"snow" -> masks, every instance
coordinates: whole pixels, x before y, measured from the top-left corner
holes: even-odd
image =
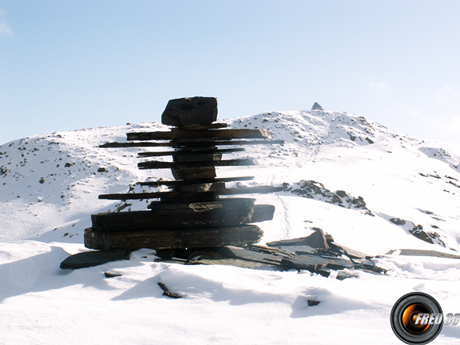
[[[137,170],[137,148],[102,149],[96,146],[107,141],[126,141],[126,132],[164,130],[168,128],[158,123],[146,123],[44,134],[18,140],[0,146],[0,344],[252,344],[400,344],[389,324],[390,311],[397,299],[411,291],[424,291],[436,298],[445,312],[460,313],[460,261],[455,259],[403,256],[388,251],[398,249],[428,249],[457,254],[460,249],[460,170],[460,149],[436,142],[428,142],[403,135],[353,114],[318,110],[275,112],[225,120],[233,128],[266,128],[272,131],[274,139],[285,139],[284,145],[246,147],[246,151],[232,154],[228,158],[254,157],[260,165],[253,167],[218,167],[218,177],[254,175],[256,180],[236,183],[243,186],[295,184],[301,181],[315,181],[332,193],[343,190],[351,197],[362,197],[370,214],[345,202],[344,208],[318,195],[311,198],[288,192],[254,196],[258,203],[274,204],[276,208],[274,220],[259,224],[265,234],[261,243],[310,235],[315,226],[332,235],[337,243],[379,257],[377,263],[388,270],[387,275],[358,272],[358,277],[341,281],[302,271],[283,272],[267,269],[249,269],[226,266],[197,266],[155,262],[155,251],[145,249],[132,253],[130,259],[78,270],[60,270],[59,263],[70,255],[87,250],[83,244],[83,230],[91,225],[90,214],[116,210],[125,203],[96,199],[99,194],[156,190],[135,184],[150,178],[172,178],[169,170]],[[446,325],[433,344],[455,344],[460,337],[460,326]],[[432,244],[416,238],[409,231],[420,224],[427,233],[436,233]],[[171,299],[162,295],[158,282],[164,283],[171,291],[183,295],[183,299]],[[146,200],[132,202],[123,211],[147,208]],[[389,220],[397,218],[407,222],[399,226]],[[308,299],[321,301],[317,306],[308,306]],[[106,278],[104,272],[119,273],[118,277]]]

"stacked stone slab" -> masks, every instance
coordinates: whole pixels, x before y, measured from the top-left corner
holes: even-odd
[[[124,200],[137,199],[156,199],[148,205],[148,210],[140,211],[92,214],[92,227],[85,230],[85,246],[94,249],[106,250],[118,248],[132,250],[142,248],[165,249],[216,247],[230,245],[240,246],[259,242],[263,234],[262,230],[254,223],[272,219],[275,207],[271,205],[255,205],[254,198],[228,197],[230,195],[279,192],[283,187],[262,186],[238,188],[226,188],[225,182],[252,180],[251,176],[223,178],[216,178],[216,166],[243,166],[256,164],[252,159],[223,159],[225,154],[244,151],[243,145],[271,144],[281,144],[282,141],[270,140],[269,131],[253,129],[228,129],[225,123],[215,123],[217,116],[217,99],[207,97],[196,97],[170,100],[162,116],[162,123],[173,127],[168,131],[127,133],[127,142],[102,144],[104,148],[125,147],[171,147],[171,151],[145,152],[138,153],[140,158],[172,156],[172,162],[149,160],[138,164],[138,169],[158,169],[171,168],[175,181],[147,181],[140,184],[146,186],[167,186],[171,190],[162,192],[114,194],[99,195],[100,199]]]

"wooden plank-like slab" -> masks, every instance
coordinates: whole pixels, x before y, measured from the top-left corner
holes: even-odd
[[[138,157],[149,157],[166,156],[170,156],[178,154],[183,155],[207,154],[213,154],[218,153],[223,154],[236,152],[240,152],[246,150],[243,148],[233,148],[231,149],[221,149],[207,150],[209,149],[197,150],[190,151],[188,150],[174,151],[152,152],[142,152],[138,153]]]
[[[222,155],[221,153],[205,154],[197,152],[193,154],[188,154],[188,150],[184,155],[181,151],[178,151],[177,153],[173,155],[173,162],[201,162],[205,161],[207,162],[212,161],[216,162],[222,160]]]
[[[90,228],[86,228],[84,237],[86,248],[105,250],[120,248],[130,250],[137,250],[142,248],[161,249],[190,248],[196,248],[219,247],[229,245],[242,246],[259,242],[263,235],[263,231],[255,225],[243,225],[245,226],[203,229],[199,230],[163,230],[132,232],[95,232]]]
[[[210,183],[221,183],[226,182],[243,181],[252,180],[255,178],[252,176],[247,176],[243,177],[234,177],[222,178],[204,179],[186,180],[164,181],[158,180],[160,181],[150,181],[140,182],[139,184],[143,186],[159,186],[163,185],[171,187],[185,185],[201,184]]]
[[[271,205],[255,205],[251,206],[243,204],[230,207],[218,208],[223,206],[218,202],[210,202],[204,207],[199,207],[184,209],[177,208],[165,209],[153,209],[153,210],[111,213],[103,213],[91,215],[93,232],[99,232],[104,231],[108,232],[119,231],[149,231],[157,229],[198,229],[214,227],[220,227],[237,226],[245,224],[265,221],[273,219],[274,207]]]
[[[235,207],[239,205],[244,205],[248,207],[254,206],[255,200],[254,198],[223,198],[216,201],[201,202],[173,203],[165,203],[158,201],[151,202],[148,207],[148,208],[153,210],[157,209],[164,210],[162,209],[169,210],[190,209],[202,210],[204,211],[208,209],[210,205],[222,205],[222,207]]]
[[[252,215],[254,212],[254,206],[248,206],[244,204],[239,205],[237,204],[232,207],[224,207],[218,202],[208,202],[200,207],[184,209],[155,209],[151,210],[126,212],[93,214],[91,217],[93,231],[137,231],[161,229],[179,229],[183,228],[196,229],[213,227],[234,226],[250,223]],[[264,212],[261,209],[259,213]],[[260,214],[258,218],[262,218]]]
[[[203,142],[198,141],[196,142],[176,142],[170,143],[172,142],[108,142],[99,146],[101,148],[138,147],[204,147],[218,146],[249,145],[263,145],[284,144],[284,140],[224,140],[220,141],[216,140],[215,141]]]
[[[183,131],[179,130],[173,131],[140,132],[127,133],[127,140],[168,140],[192,138],[237,138],[241,139],[248,138],[270,138],[270,131],[263,129],[217,129],[215,130],[195,130],[191,131],[189,130]]]
[[[174,130],[177,128],[181,130],[202,130],[211,129],[224,128],[228,127],[228,124],[226,123],[211,123],[213,124],[205,125],[192,124],[190,125],[178,126],[172,129]]]
[[[196,168],[216,166],[248,166],[257,165],[253,159],[233,159],[231,160],[224,160],[202,161],[180,162],[173,162],[151,161],[138,163],[138,169],[161,169],[168,168],[166,169],[175,168]]]
[[[225,195],[248,194],[258,194],[278,192],[282,191],[286,188],[282,187],[260,186],[256,187],[236,188],[210,192],[194,192],[190,193],[180,192],[163,192],[141,193],[134,193],[112,194],[103,194],[99,195],[99,199],[116,200],[140,200],[144,199],[167,198],[185,198],[197,196],[214,195]]]

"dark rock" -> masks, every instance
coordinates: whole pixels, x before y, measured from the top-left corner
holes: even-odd
[[[336,279],[339,280],[344,280],[350,278],[359,278],[359,275],[356,273],[349,272],[345,271],[338,271],[337,274]]]
[[[406,223],[406,221],[399,218],[391,218],[390,221],[391,222],[397,225],[405,225]]]
[[[336,193],[338,196],[342,198],[347,196],[347,193],[345,191],[341,190],[337,190]]]
[[[250,223],[261,222],[271,220],[273,219],[274,212],[275,210],[275,206],[271,205],[255,205],[253,214],[250,218]]]
[[[351,203],[355,205],[356,208],[368,209],[366,208],[366,204],[364,200],[361,196],[356,197],[358,198],[353,198],[351,201]]]
[[[266,245],[276,247],[283,246],[281,247],[296,246],[308,246],[317,249],[328,249],[329,247],[324,232],[319,228],[312,228],[316,231],[309,236],[300,238],[270,242]]]
[[[316,101],[313,105],[311,110],[323,110],[323,109],[320,104],[319,105]]]
[[[328,203],[336,204],[340,204],[344,201],[336,194],[327,189],[323,184],[312,180],[302,180],[286,188],[286,190],[292,193],[311,199],[322,200]]]
[[[162,123],[168,125],[177,126],[196,125],[208,125],[217,120],[217,99],[212,97],[194,97],[192,98],[188,98],[174,99],[169,101],[162,115]]]
[[[413,229],[409,230],[410,233],[416,237],[424,241],[429,243],[434,244],[434,242],[431,236],[429,236],[429,234],[423,230],[423,226],[421,225],[415,225]]]
[[[333,204],[350,209],[365,210],[367,215],[373,216],[373,213],[366,207],[366,203],[361,196],[355,197],[350,195],[343,190],[338,190],[334,192],[328,189],[321,183],[311,180],[302,180],[297,183],[288,184],[290,183],[283,184],[286,191],[299,195],[303,197]]]
[[[103,264],[114,261],[125,260],[129,260],[130,250],[122,249],[112,249],[114,250],[96,251],[90,251],[76,254],[71,256],[67,258],[61,263],[60,268],[63,269],[75,269],[88,267],[95,266]]]
[[[104,272],[105,277],[108,278],[112,278],[122,276],[122,274],[111,272]]]
[[[159,282],[158,283],[158,284],[163,291],[164,291],[163,294],[164,295],[168,297],[175,298],[182,298],[182,296],[176,293],[170,292],[169,290],[163,283]]]
[[[334,239],[332,235],[327,233],[325,235],[326,242],[330,245],[333,241],[334,243]]]
[[[365,139],[369,144],[373,144],[374,142],[374,141],[367,137]]]
[[[308,300],[308,306],[315,306],[319,304],[320,302],[321,301],[312,300]]]

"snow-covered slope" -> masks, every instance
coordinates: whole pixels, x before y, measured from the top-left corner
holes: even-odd
[[[289,337],[292,344],[309,343],[399,343],[388,325],[389,310],[397,298],[414,289],[435,294],[438,299],[460,309],[459,290],[460,264],[451,259],[411,258],[389,255],[380,259],[380,264],[390,270],[386,277],[362,273],[359,278],[341,282],[307,273],[258,271],[230,267],[195,267],[153,263],[152,250],[145,250],[133,254],[131,260],[67,273],[59,271],[59,264],[66,256],[83,250],[83,231],[89,226],[91,213],[147,208],[146,201],[126,203],[98,200],[98,194],[142,191],[136,182],[154,178],[172,178],[169,170],[137,170],[137,148],[102,149],[96,146],[107,141],[125,141],[127,132],[138,131],[167,130],[157,122],[115,127],[107,127],[39,135],[11,142],[0,147],[0,330],[9,336],[0,340],[0,344],[36,344],[79,343],[91,339],[99,343],[174,344],[185,342],[196,344],[218,343],[277,344]],[[286,140],[283,145],[249,147],[228,157],[254,157],[259,163],[258,167],[218,168],[218,177],[254,175],[255,181],[236,184],[249,186],[259,184],[286,185],[286,192],[256,196],[259,203],[269,203],[276,206],[274,221],[260,223],[265,235],[262,242],[310,235],[312,227],[318,227],[331,234],[338,243],[374,255],[401,248],[430,249],[453,253],[460,252],[460,150],[441,144],[408,137],[353,114],[316,110],[309,111],[275,112],[225,120],[232,128],[266,128],[272,131],[274,139]],[[187,297],[179,301],[165,300],[156,284],[160,280]],[[446,327],[440,337],[447,343],[454,343],[460,335],[458,329]],[[120,335],[101,336],[86,317],[90,313],[96,325]],[[100,273],[114,269],[124,276],[106,281]],[[306,308],[307,296],[315,296],[323,302],[314,308]],[[339,323],[338,334],[329,332],[330,325]],[[52,310],[65,315],[50,321]],[[349,330],[360,326],[360,336]],[[118,323],[125,323],[128,328],[118,329]]]
[[[286,182],[290,192],[258,197],[277,206],[276,221],[264,223],[266,241],[305,235],[305,224],[320,227],[351,246],[358,246],[365,251],[384,250],[406,246],[427,247],[423,242],[408,236],[408,232],[419,225],[431,241],[439,246],[459,250],[460,233],[459,220],[460,176],[458,166],[460,159],[458,154],[436,145],[402,135],[352,114],[322,111],[270,113],[228,120],[231,128],[266,128],[272,130],[274,139],[285,139],[285,145],[247,147],[246,152],[234,155],[254,157],[259,163],[258,167],[238,168],[238,172],[227,167],[218,168],[218,176],[238,176],[242,170],[257,177],[255,181],[244,185],[267,183],[278,185]],[[139,192],[140,187],[134,183],[150,178],[172,178],[169,170],[137,170],[137,149],[101,149],[96,146],[107,141],[125,141],[126,132],[167,129],[156,122],[143,124],[101,128],[49,134],[16,141],[0,146],[1,191],[2,210],[7,210],[1,216],[0,241],[27,239],[81,243],[83,229],[89,226],[89,214],[118,209],[116,203],[98,200],[97,195],[103,193],[127,192],[130,187]],[[340,200],[341,193],[352,199],[361,197],[368,212],[353,208],[347,209]],[[324,192],[340,198],[336,203],[326,200]],[[307,196],[302,190],[315,185],[317,189]],[[387,247],[377,248],[372,236],[379,237],[379,247],[384,242]],[[362,243],[356,244],[356,237],[370,237]],[[145,209],[145,201],[130,207]],[[391,219],[404,221],[403,225],[394,224]]]

